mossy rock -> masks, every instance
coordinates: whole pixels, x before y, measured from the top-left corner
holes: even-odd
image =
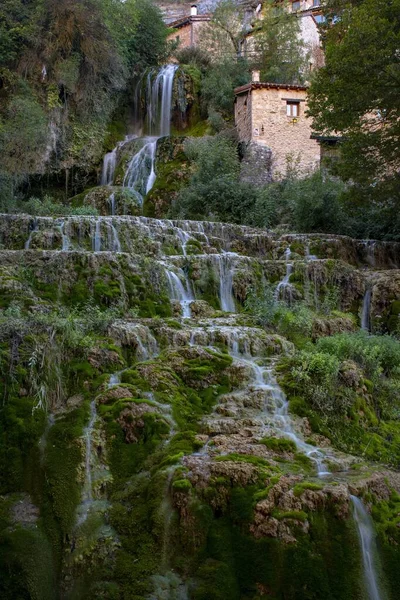
[[[141,207],[135,194],[127,188],[116,186],[98,186],[70,199],[73,206],[90,206],[96,209],[100,215],[105,216],[112,215],[114,210],[114,215],[139,215],[141,212]]]

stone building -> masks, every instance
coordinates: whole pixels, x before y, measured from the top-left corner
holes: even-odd
[[[235,89],[235,121],[240,141],[251,149],[251,155],[257,156],[256,148],[270,150],[270,174],[273,179],[280,179],[291,165],[301,174],[305,174],[319,167],[321,154],[319,141],[312,138],[312,120],[306,117],[307,103],[307,86],[291,85],[259,82],[258,73],[253,73],[253,82]]]
[[[179,49],[190,47],[198,45],[202,30],[205,24],[206,24],[210,21],[211,15],[207,14],[198,14],[196,5],[192,5],[190,14],[168,24],[174,31],[168,36],[168,40],[179,42]]]

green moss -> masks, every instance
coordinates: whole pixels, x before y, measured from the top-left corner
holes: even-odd
[[[293,487],[293,492],[296,497],[300,497],[306,489],[307,490],[318,491],[323,489],[323,485],[313,482],[301,482],[297,484]]]
[[[308,516],[304,511],[282,511],[278,509],[274,509],[272,513],[272,516],[278,520],[288,519],[289,520],[294,520],[304,522],[307,520]]]
[[[252,464],[256,466],[263,467],[269,467],[270,463],[265,459],[257,456],[231,453],[231,454],[217,456],[215,459],[217,461],[222,461],[243,462]]]
[[[76,509],[79,503],[81,495],[80,484],[78,480],[78,468],[83,459],[82,452],[82,447],[77,441],[82,435],[83,429],[87,422],[88,416],[88,411],[86,407],[82,407],[69,413],[57,420],[49,432],[44,464],[46,475],[45,491],[51,502],[52,510],[63,535],[70,533],[75,523]]]
[[[263,439],[259,442],[264,445],[269,449],[273,450],[277,452],[296,452],[296,444],[292,440],[284,438],[268,437]]]
[[[173,482],[172,486],[174,490],[182,492],[188,492],[192,489],[192,485],[189,479],[178,479]]]

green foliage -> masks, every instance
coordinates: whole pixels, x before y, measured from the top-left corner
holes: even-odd
[[[340,201],[340,197],[344,190],[343,184],[326,176],[320,171],[305,178],[301,179],[291,176],[281,182],[271,184],[260,190],[253,208],[247,218],[249,224],[261,227],[272,227],[282,223],[287,223],[297,231],[306,232],[322,232],[349,233],[346,229],[346,222],[349,218],[344,212]]]
[[[388,336],[368,336],[363,332],[350,334],[340,334],[318,339],[315,345],[296,353],[292,358],[286,359],[285,374],[282,382],[290,397],[290,409],[301,416],[307,416],[313,429],[332,439],[336,446],[348,452],[362,455],[367,458],[398,466],[400,459],[400,437],[398,433],[398,422],[400,411],[400,345],[398,341]]]
[[[97,209],[90,206],[73,207],[53,200],[50,196],[44,196],[44,199],[34,198],[30,198],[28,201],[20,203],[19,207],[22,212],[36,216],[67,216],[71,215],[92,216],[96,216],[99,214]]]
[[[224,56],[220,62],[212,63],[203,80],[202,89],[202,96],[209,108],[209,115],[216,112],[226,119],[232,118],[234,95],[234,89],[239,86],[246,84],[250,80],[249,67],[246,59],[229,57]]]
[[[77,166],[72,184],[77,191],[86,184],[93,168],[101,158],[109,120],[124,90],[128,89],[132,75],[165,59],[168,55],[166,39],[168,30],[163,22],[159,9],[146,0],[120,2],[119,0],[34,0],[30,2],[19,0],[5,0],[0,9],[0,78],[2,90],[2,103],[0,109],[0,149],[2,156],[0,179],[6,183],[7,194],[0,188],[0,201],[9,205],[15,200],[17,187],[30,176],[65,171],[68,188],[68,170]],[[55,185],[59,186],[58,177]]]
[[[0,121],[0,151],[2,155],[2,163],[1,168],[3,173],[13,175],[23,175],[37,168],[40,160],[40,152],[44,150],[47,137],[47,122],[44,110],[27,85],[24,85],[24,92],[14,96],[8,106],[3,122]]]
[[[400,105],[395,83],[398,79],[398,61],[400,0],[362,0],[356,3],[348,2],[328,2],[328,8],[337,9],[335,22],[330,19],[324,32],[325,66],[316,73],[310,90],[309,101],[310,113],[314,119],[314,127],[320,133],[338,132],[343,137],[340,160],[334,164],[334,170],[347,180],[353,181],[356,185],[350,189],[350,200],[355,198],[364,205],[372,200],[379,200],[391,206],[399,201],[399,149]]]
[[[267,437],[259,441],[269,449],[279,452],[296,452],[296,444],[292,440],[284,438]]]
[[[229,220],[235,222],[241,222],[252,199],[247,186],[239,182],[239,162],[236,145],[226,138],[221,136],[192,140],[185,144],[185,151],[188,156],[195,164],[196,170],[187,187],[182,189],[172,209],[172,215],[189,218],[201,218],[206,215],[215,220]]]
[[[261,72],[261,81],[289,84],[303,84],[308,76],[309,58],[306,46],[301,37],[300,21],[294,13],[283,3],[279,4],[271,1],[263,3],[263,16],[254,36],[256,49],[258,53],[255,63]]]

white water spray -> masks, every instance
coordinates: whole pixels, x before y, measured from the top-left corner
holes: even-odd
[[[353,506],[353,515],[357,527],[360,543],[360,547],[362,555],[363,563],[365,586],[369,600],[382,600],[382,596],[380,591],[376,566],[377,548],[376,548],[374,527],[371,518],[360,499],[353,495],[349,495]]]

